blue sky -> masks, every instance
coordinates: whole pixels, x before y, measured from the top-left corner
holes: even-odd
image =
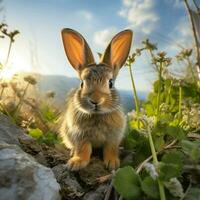
[[[58,74],[75,77],[76,73],[69,64],[65,56],[61,40],[60,33],[61,29],[65,27],[69,27],[78,31],[83,35],[88,42],[97,60],[97,52],[103,52],[111,38],[118,32],[126,28],[131,28],[134,33],[133,49],[139,47],[142,39],[148,38],[157,43],[161,50],[166,50],[170,56],[175,55],[180,49],[178,45],[185,47],[192,47],[192,36],[188,21],[188,17],[183,2],[179,0],[112,0],[108,1],[104,0],[99,1],[95,0],[37,0],[33,1],[21,0],[3,0],[4,10],[0,14],[2,19],[9,25],[10,29],[19,29],[21,33],[16,40],[11,56],[10,63],[15,69],[32,70],[39,73],[50,74]],[[151,84],[155,78],[148,55],[146,53],[140,60],[135,63],[134,70],[135,78],[137,90],[148,91],[151,89]],[[131,89],[131,84],[127,68],[124,67],[120,73],[116,84],[117,88],[124,89]],[[4,59],[7,46],[6,41],[2,41],[0,47],[0,60]]]

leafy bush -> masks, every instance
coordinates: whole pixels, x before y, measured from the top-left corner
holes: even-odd
[[[142,49],[138,49],[128,58],[127,63],[130,73],[136,105],[136,111],[128,112],[128,130],[125,137],[124,146],[125,149],[134,152],[134,159],[126,166],[117,170],[114,176],[113,183],[115,188],[124,199],[171,199],[200,199],[200,178],[200,162],[200,102],[200,91],[198,83],[199,81],[195,73],[190,76],[186,75],[182,78],[178,78],[172,75],[168,69],[171,64],[172,59],[167,57],[165,52],[156,52],[157,48],[155,44],[151,44],[149,40],[144,40]],[[149,93],[148,97],[144,103],[139,102],[132,72],[132,65],[144,50],[149,52],[154,68],[158,74],[158,78],[153,85],[153,91]],[[180,61],[187,60],[190,65],[186,67],[187,71],[194,71],[196,65],[191,62],[192,50],[183,50],[175,57]]]

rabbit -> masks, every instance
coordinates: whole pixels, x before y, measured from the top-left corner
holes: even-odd
[[[126,121],[126,117],[121,108],[119,95],[114,85],[118,72],[125,62],[128,56],[130,50],[133,34],[131,30],[125,30],[117,34],[110,42],[100,60],[99,64],[95,63],[93,55],[86,41],[81,34],[74,30],[68,28],[64,28],[61,33],[65,52],[68,59],[73,68],[75,69],[81,82],[79,87],[71,91],[67,98],[67,105],[63,120],[61,124],[60,135],[67,148],[71,149],[72,157],[68,160],[67,165],[70,170],[75,171],[79,170],[87,166],[90,161],[92,151],[92,147],[103,147],[103,159],[106,167],[111,170],[118,168],[120,164],[118,153],[118,148],[122,140],[125,131]]]

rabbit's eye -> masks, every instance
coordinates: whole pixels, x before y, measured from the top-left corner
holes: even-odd
[[[110,79],[109,82],[109,88],[112,88],[113,86],[113,79]]]
[[[81,83],[81,88],[83,88],[83,80]]]

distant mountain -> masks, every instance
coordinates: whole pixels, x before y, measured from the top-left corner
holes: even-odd
[[[80,81],[76,78],[68,77],[60,75],[47,75],[35,74],[31,74],[34,75],[37,79],[37,84],[38,92],[42,92],[42,94],[44,94],[48,91],[54,91],[56,95],[55,96],[55,102],[57,106],[62,107],[65,103],[66,98],[67,94],[71,89],[75,88],[79,85]],[[134,108],[133,91],[119,90],[120,95],[122,104],[125,112],[131,111]],[[146,93],[142,92],[138,92],[139,98],[142,100],[144,100],[146,96]],[[23,77],[26,75],[32,75],[28,73],[22,73],[18,75],[20,76],[18,77]]]

